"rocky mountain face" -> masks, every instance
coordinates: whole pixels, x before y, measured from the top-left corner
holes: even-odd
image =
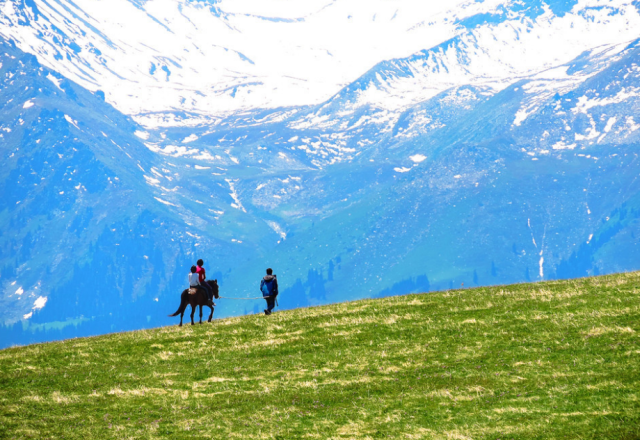
[[[210,277],[219,279],[222,296],[255,297],[265,268],[272,266],[280,279],[280,305],[285,308],[419,291],[580,276],[638,269],[640,209],[638,151],[640,140],[640,51],[637,4],[586,2],[460,3],[450,16],[453,37],[406,57],[384,60],[322,102],[300,105],[319,98],[299,96],[295,106],[270,107],[246,101],[241,111],[202,111],[201,104],[171,104],[174,95],[159,87],[152,104],[134,104],[154,90],[141,78],[138,95],[120,100],[137,73],[122,74],[116,59],[139,56],[140,42],[125,47],[106,32],[108,20],[61,0],[52,3],[8,1],[0,2],[0,104],[0,228],[1,346],[168,324],[192,263],[203,257]],[[223,2],[164,2],[198,10],[226,23],[247,18],[224,10]],[[220,300],[217,317],[261,311],[262,300]],[[102,65],[93,59],[86,41],[100,34],[115,46]],[[184,35],[149,10],[156,2],[126,2],[178,35]],[[54,8],[58,13],[55,27],[67,37],[52,37]],[[195,86],[205,103],[216,97]],[[296,22],[282,21],[260,20],[286,27]],[[219,69],[232,69],[223,56]]]

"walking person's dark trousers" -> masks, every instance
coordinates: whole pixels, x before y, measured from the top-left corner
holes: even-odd
[[[275,296],[269,296],[271,297],[266,297],[265,299],[267,303],[267,310],[270,314],[275,307]]]

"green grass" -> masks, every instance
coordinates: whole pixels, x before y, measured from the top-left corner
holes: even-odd
[[[221,320],[202,325],[164,328],[0,350],[0,438],[76,439],[313,438],[572,439],[638,439],[640,430],[640,272],[585,279],[471,289],[363,301]]]

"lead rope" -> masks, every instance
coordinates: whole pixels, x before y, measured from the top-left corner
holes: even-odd
[[[220,296],[216,299],[220,298],[225,299],[245,300],[263,299],[267,298],[271,298],[271,296],[261,297],[244,298],[232,297],[226,297]],[[276,301],[277,303],[277,298]]]
[[[245,300],[249,300],[262,299],[271,298],[271,296],[263,297],[245,298],[231,297],[227,297],[219,296],[219,297],[215,299],[226,299]],[[276,294],[275,299],[276,304],[279,308],[279,304],[277,300],[277,296]]]

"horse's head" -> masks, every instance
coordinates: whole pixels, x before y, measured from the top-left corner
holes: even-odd
[[[219,298],[219,287],[217,281],[217,279],[213,280],[209,280],[208,282],[213,292],[214,297],[217,299]]]

